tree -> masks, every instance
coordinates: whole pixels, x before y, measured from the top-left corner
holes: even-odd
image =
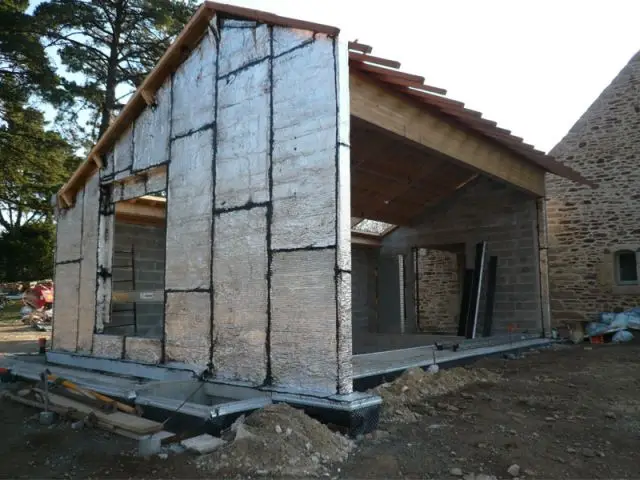
[[[7,282],[52,278],[54,266],[55,227],[50,221],[44,221],[21,226],[11,230],[0,233],[0,281]]]
[[[4,121],[7,105],[11,103],[26,101],[31,94],[40,94],[48,100],[60,100],[61,90],[56,76],[39,38],[33,17],[25,13],[28,6],[28,0],[1,0],[0,5],[0,123]]]
[[[58,133],[45,130],[44,114],[19,102],[6,103],[5,123],[0,128],[0,229],[11,231],[23,225],[52,219],[53,208],[49,199],[59,188],[79,163],[79,159],[74,156],[72,147]]]
[[[177,33],[181,30],[195,9],[195,0],[51,0],[38,6],[34,14],[44,35],[49,41],[48,46],[56,49],[62,63],[70,74],[68,87],[78,100],[78,107],[71,115],[76,115],[83,109],[90,111],[89,134],[93,141],[106,130],[112,117],[122,108],[124,99],[137,87],[159,59]]]

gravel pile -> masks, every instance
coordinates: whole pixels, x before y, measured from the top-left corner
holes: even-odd
[[[254,412],[243,421],[237,422],[232,428],[235,439],[220,449],[198,460],[198,466],[213,474],[224,476],[226,472],[243,475],[317,475],[327,472],[330,464],[340,463],[346,460],[353,444],[349,439],[337,433],[332,432],[328,427],[306,415],[303,411],[284,404],[274,404]]]
[[[381,422],[401,422],[405,423],[415,421],[423,415],[433,413],[434,407],[427,401],[431,398],[459,391],[470,385],[478,383],[497,383],[501,377],[497,374],[488,370],[480,368],[465,368],[459,367],[431,373],[418,368],[409,369],[392,382],[383,384],[375,388],[373,392],[381,396],[383,400]]]

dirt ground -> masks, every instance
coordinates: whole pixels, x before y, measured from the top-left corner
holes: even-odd
[[[384,421],[377,432],[358,439],[346,463],[329,465],[322,475],[335,478],[453,478],[458,475],[469,480],[474,473],[476,478],[513,478],[506,470],[515,463],[520,466],[519,478],[640,478],[640,343],[620,345],[581,345],[530,353],[516,360],[483,359],[470,368],[482,368],[501,376],[498,381],[475,383],[459,391],[429,398],[422,403],[414,398],[408,408],[416,414],[405,421]],[[0,457],[4,459],[0,478],[212,478],[212,472],[197,466],[203,463],[185,454],[145,459],[136,457],[134,441],[93,430],[74,431],[68,422],[44,428],[37,423],[37,411],[3,400],[0,404]],[[231,478],[247,478],[244,470],[231,466],[223,471]]]
[[[38,331],[33,328],[22,323],[20,319],[20,312],[21,302],[14,301],[7,304],[4,309],[0,310],[0,355],[8,353],[12,354],[17,353],[34,353],[38,352],[38,339],[42,337],[46,338],[48,344],[50,340],[50,331],[44,332]]]

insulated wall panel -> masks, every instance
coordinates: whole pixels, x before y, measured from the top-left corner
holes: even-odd
[[[211,237],[213,186],[212,161],[213,155],[213,131],[205,130],[174,140],[172,147],[172,160],[169,171],[167,211],[166,270],[165,288],[180,290],[209,289],[211,282]]]
[[[56,265],[55,278],[55,282],[56,290],[54,300],[53,337],[53,349],[57,351],[62,351],[75,352],[77,347],[78,321],[78,307],[80,284],[80,262],[62,264]]]
[[[243,205],[249,202],[258,203],[269,200],[269,182],[268,173],[269,169],[270,137],[270,93],[269,64],[265,61],[218,81],[218,101],[216,175],[216,208],[229,208]],[[243,32],[238,29],[233,32]]]
[[[121,359],[124,345],[124,337],[116,335],[100,334],[95,334],[93,341],[93,356],[97,357],[113,359]]]
[[[274,383],[278,386],[285,386],[289,389],[312,392],[335,393],[337,389],[338,370],[337,366],[336,307],[335,250],[330,249],[274,253],[273,258],[271,288],[271,364]]]
[[[165,321],[166,336],[165,347],[166,361],[173,361],[195,365],[206,366],[210,360],[211,334],[211,298],[208,292],[166,293]]]
[[[96,310],[96,292],[97,258],[99,202],[99,180],[98,176],[92,176],[84,188],[82,243],[82,260],[80,266],[79,302],[78,311],[79,316],[78,323],[78,340],[77,351],[90,354],[94,330]]]
[[[274,56],[278,56],[294,48],[298,48],[303,44],[313,41],[314,37],[326,41],[326,36],[322,34],[316,34],[312,31],[273,26],[273,52]]]
[[[352,379],[353,375],[352,362],[352,331],[351,304],[352,300],[351,295],[351,273],[347,272],[339,272],[336,279],[337,293],[337,323],[338,329],[337,336],[338,388],[338,393],[343,394],[347,394],[353,392]]]
[[[130,126],[119,138],[116,142],[114,148],[114,173],[121,172],[132,168],[133,160],[133,143],[134,139],[133,130],[133,126]]]
[[[84,192],[80,191],[76,196],[75,203],[73,207],[58,210],[57,220],[56,255],[56,263],[59,263],[79,260],[81,256],[82,230],[83,200]]]
[[[147,106],[136,120],[134,126],[134,144],[133,155],[134,159],[133,170],[142,170],[168,161],[169,157],[170,122],[171,102],[171,77],[169,77],[155,95],[155,105]]]
[[[161,362],[162,348],[161,340],[148,338],[136,337],[125,337],[125,359],[148,364],[157,364]]]
[[[266,213],[266,208],[258,207],[248,210],[242,210],[221,214],[215,219],[213,274],[214,296],[214,336],[213,361],[218,378],[228,380],[241,380],[261,384],[266,376],[266,347],[268,299],[267,282],[268,267]]]
[[[188,58],[175,73],[173,82],[172,133],[173,137],[181,136],[213,123],[215,115],[215,107],[216,44],[215,39],[210,33],[204,37]]]
[[[336,189],[337,105],[333,40],[321,37],[312,43],[273,59],[273,206],[272,245],[273,249],[283,249],[332,246],[336,244]]]
[[[242,68],[249,64],[267,58],[270,53],[269,30],[268,26],[264,25],[257,26],[256,28],[248,28],[245,26],[238,28],[233,26],[225,21],[221,30],[221,36],[219,58],[219,70],[218,75],[223,76]]]

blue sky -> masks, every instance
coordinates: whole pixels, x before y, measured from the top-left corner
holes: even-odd
[[[640,17],[640,1],[634,0],[445,0],[397,0],[385,3],[360,0],[226,0],[234,4],[340,27],[342,40],[357,40],[375,47],[372,54],[401,61],[403,70],[424,76],[428,84],[447,88],[449,97],[465,102],[469,108],[478,110],[544,151],[551,149],[640,47],[638,24]]]

